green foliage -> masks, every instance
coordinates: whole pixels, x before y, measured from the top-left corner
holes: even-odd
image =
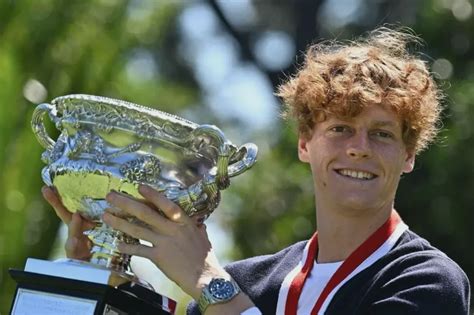
[[[25,1],[0,1],[0,192],[0,293],[0,313],[8,313],[15,284],[7,272],[8,268],[23,268],[26,257],[48,258],[57,233],[59,221],[50,207],[46,206],[40,194],[41,182],[40,171],[43,166],[40,157],[43,150],[35,139],[30,126],[31,114],[37,102],[48,101],[57,96],[74,93],[80,93],[104,95],[157,106],[161,109],[174,112],[197,101],[197,92],[193,81],[179,82],[170,78],[174,73],[154,73],[144,78],[139,74],[131,75],[130,61],[137,49],[144,51],[152,58],[156,58],[158,50],[162,59],[175,60],[170,48],[167,55],[163,46],[175,47],[167,36],[169,28],[174,27],[175,16],[179,9],[178,3],[140,2],[95,0],[86,2],[79,0],[67,1],[61,0]],[[51,133],[55,132],[53,127],[49,125]]]

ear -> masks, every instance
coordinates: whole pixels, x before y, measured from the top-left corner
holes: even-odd
[[[309,154],[307,146],[308,142],[308,141],[304,136],[300,135],[298,141],[298,156],[301,162],[309,162]]]
[[[409,173],[412,171],[413,171],[415,163],[415,153],[413,152],[407,152],[407,154],[402,171],[404,173]]]

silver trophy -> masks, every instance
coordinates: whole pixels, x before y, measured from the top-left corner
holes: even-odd
[[[100,220],[105,210],[113,208],[105,201],[105,196],[113,190],[141,199],[137,186],[144,184],[151,186],[179,205],[188,215],[199,220],[205,220],[218,205],[220,200],[220,191],[229,187],[231,177],[237,176],[252,167],[256,161],[257,147],[251,143],[237,147],[228,140],[220,129],[212,125],[200,125],[170,114],[127,102],[103,97],[86,95],[69,95],[56,98],[49,104],[39,104],[32,115],[32,126],[39,143],[46,149],[41,158],[46,164],[42,171],[42,179],[47,185],[55,187],[65,207],[73,213],[78,212],[84,217],[96,223],[96,228],[86,232],[93,244],[89,265],[113,271],[114,276],[108,285],[116,286],[125,281],[140,282],[130,270],[130,256],[120,253],[117,248],[117,242],[138,243],[137,239],[111,228]],[[56,141],[48,135],[43,122],[46,113],[60,133]],[[129,220],[137,220],[122,213],[117,213]]]

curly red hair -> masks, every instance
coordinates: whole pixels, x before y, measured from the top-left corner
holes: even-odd
[[[366,107],[376,105],[390,107],[400,118],[402,125],[402,136],[407,149],[418,154],[436,138],[442,109],[440,101],[442,95],[428,69],[427,64],[418,57],[407,52],[407,44],[420,42],[418,38],[406,31],[396,31],[384,27],[372,31],[367,38],[347,43],[329,42],[313,45],[307,50],[304,63],[295,76],[279,87],[277,95],[282,98],[286,109],[283,116],[296,118],[300,134],[304,137],[310,137],[316,123],[325,119],[326,115],[335,115],[339,117],[355,117]]]

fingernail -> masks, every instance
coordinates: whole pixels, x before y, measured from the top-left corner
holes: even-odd
[[[142,184],[140,184],[139,187],[139,191],[142,192],[146,193],[151,191],[153,189],[150,186]]]
[[[43,195],[47,193],[48,189],[48,186],[43,186],[41,189],[41,191]]]
[[[115,191],[111,191],[108,193],[107,194],[105,199],[110,202],[111,201],[113,200],[115,193]]]

